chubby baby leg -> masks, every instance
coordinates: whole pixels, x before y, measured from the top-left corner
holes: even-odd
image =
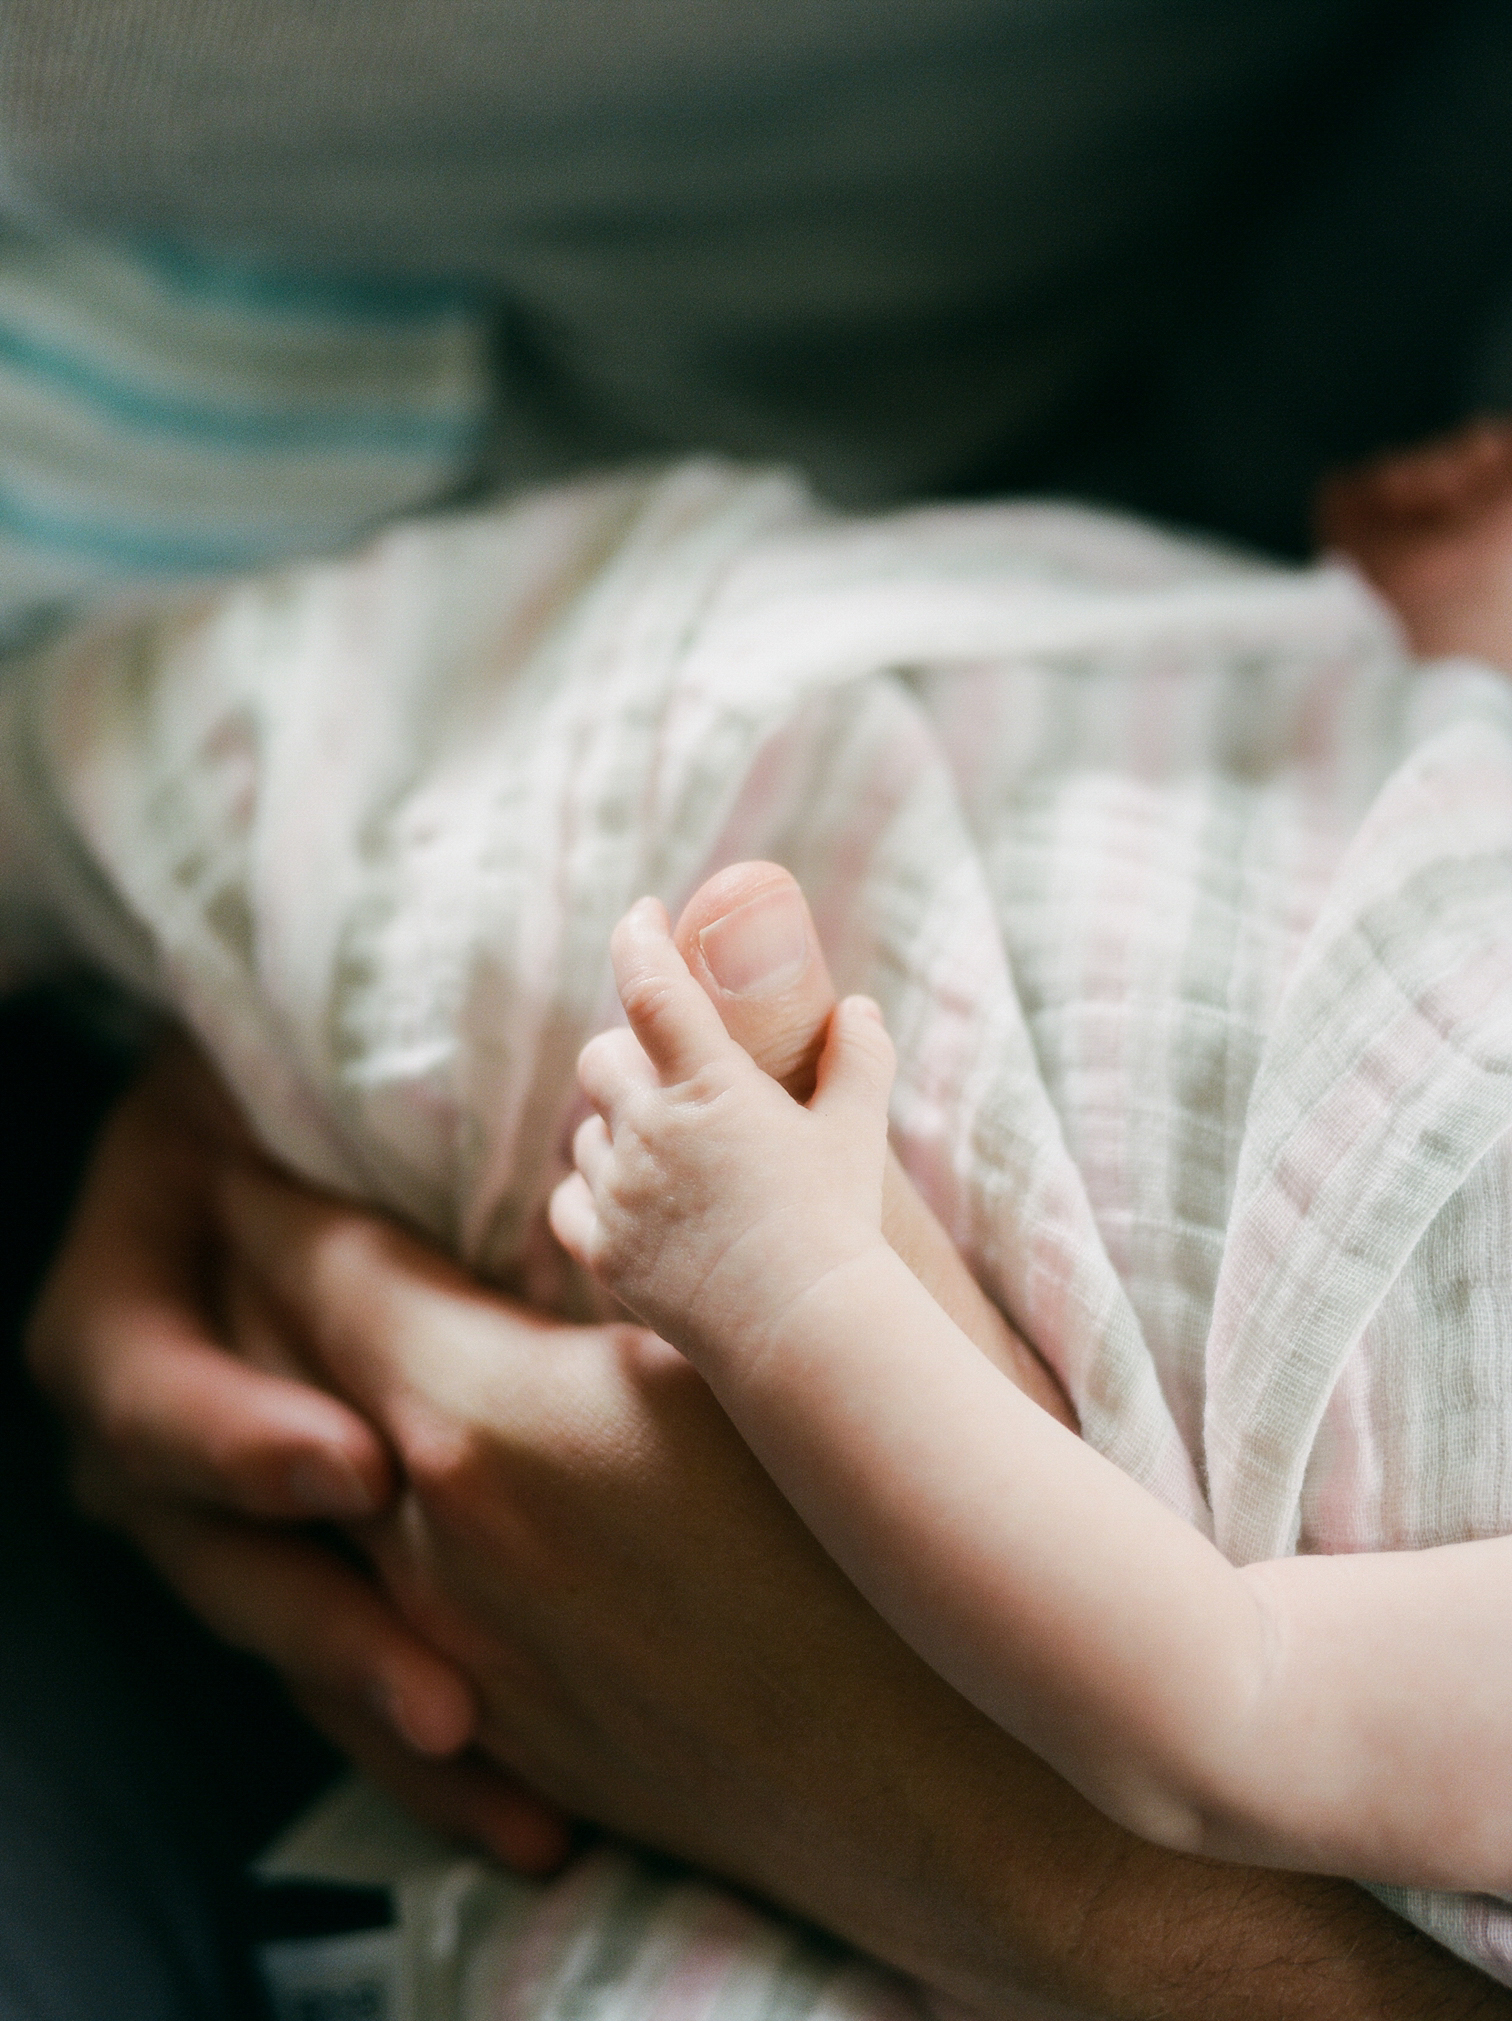
[[[792,874],[772,863],[748,862],[731,866],[707,880],[689,900],[678,921],[673,937],[690,971],[712,1001],[728,1034],[800,1102],[808,1099],[836,995],[807,904]],[[1075,1414],[1054,1376],[977,1285],[951,1240],[889,1150],[884,1178],[882,1227],[887,1241],[968,1337],[1025,1392],[1060,1421],[1075,1429]]]

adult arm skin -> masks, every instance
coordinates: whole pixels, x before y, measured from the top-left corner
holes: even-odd
[[[193,1608],[281,1669],[319,1724],[424,1815],[523,1864],[549,1864],[552,1821],[474,1751],[444,1761],[447,1694],[417,1668],[428,1638],[474,1679],[489,1754],[572,1809],[705,1864],[796,1908],[986,2015],[1083,2014],[1289,2021],[1512,2016],[1512,1997],[1441,1952],[1347,1884],[1187,1861],[1122,1834],[942,1685],[860,1602],[780,1501],[685,1363],[636,1328],[559,1328],[493,1297],[390,1226],[251,1173],[222,1192],[256,1298],[239,1302],[240,1325],[303,1341],[388,1440],[412,1486],[363,1530],[405,1608],[408,1624],[333,1554],[265,1519],[314,1513],[289,1491],[288,1459],[338,1451],[374,1470],[373,1505],[389,1492],[382,1447],[362,1461],[363,1417],[284,1415],[288,1391],[255,1393],[222,1350],[200,1286],[206,1193],[226,1140],[198,1130],[169,1071],[130,1096],[106,1138],[37,1327],[39,1364],[73,1420],[92,1503],[133,1534]],[[428,1705],[430,1757],[374,1712],[375,1684],[392,1687],[398,1649],[400,1686]],[[155,1356],[203,1355],[189,1384]]]
[[[561,1328],[490,1295],[392,1227],[246,1171],[227,1182],[228,1220],[256,1279],[309,1341],[336,1384],[388,1430],[412,1484],[395,1513],[369,1527],[368,1543],[410,1618],[477,1681],[484,1706],[484,1746],[563,1805],[783,1902],[983,2015],[1022,2015],[1021,1991],[1059,2011],[1128,2017],[1491,2015],[1512,2011],[1510,1997],[1423,1942],[1346,1884],[1206,1864],[1155,1850],[1119,1831],[940,1682],[860,1600],[781,1501],[682,1357],[637,1327]]]

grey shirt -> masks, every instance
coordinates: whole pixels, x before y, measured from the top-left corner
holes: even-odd
[[[0,205],[32,222],[124,237],[146,235],[306,270],[468,280],[500,306],[499,469],[517,480],[630,455],[700,447],[800,462],[833,494],[856,502],[1004,480],[1098,478],[1084,442],[1123,425],[1142,400],[1181,404],[1191,335],[1231,291],[1219,413],[1203,421],[1206,460],[1222,465],[1224,429],[1250,427],[1258,452],[1291,422],[1258,410],[1266,357],[1291,340],[1264,334],[1280,294],[1266,282],[1268,219],[1299,168],[1329,177],[1334,125],[1349,133],[1389,25],[1412,58],[1413,22],[1496,16],[1496,7],[1390,5],[1383,0],[329,0],[8,0],[0,17]],[[1391,319],[1381,307],[1333,338],[1332,379],[1308,396],[1325,420],[1372,378],[1367,351]],[[1287,330],[1324,328],[1334,248],[1285,279]],[[1368,137],[1356,185],[1389,205],[1392,175],[1417,175],[1410,139]],[[1347,435],[1402,428],[1376,401]]]

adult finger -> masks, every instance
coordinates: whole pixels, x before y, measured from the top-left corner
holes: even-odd
[[[117,1313],[110,1321],[108,1350],[96,1359],[85,1438],[107,1444],[124,1474],[145,1492],[190,1500],[265,1520],[357,1520],[377,1514],[392,1494],[393,1467],[378,1437],[346,1407],[308,1384],[241,1365],[215,1343],[184,1333],[177,1312],[148,1310]]]
[[[339,1749],[436,1831],[479,1845],[521,1873],[546,1873],[558,1866],[570,1848],[570,1829],[561,1812],[468,1748],[476,1727],[471,1689],[449,1664],[416,1639],[380,1590],[330,1550],[306,1539],[274,1537],[244,1525],[137,1507],[130,1529],[169,1584],[225,1638],[267,1662],[279,1673],[292,1698]]]
[[[118,1513],[125,1526],[181,1598],[222,1639],[267,1661],[295,1690],[364,1707],[409,1750],[425,1757],[449,1757],[467,1745],[476,1731],[477,1709],[472,1689],[458,1669],[412,1632],[380,1587],[321,1540],[218,1515],[139,1503]]]
[[[523,1349],[558,1329],[542,1316],[482,1288],[460,1266],[383,1218],[298,1187],[261,1166],[229,1164],[216,1175],[218,1208],[228,1247],[253,1275],[329,1382],[390,1434],[402,1456],[437,1423],[440,1407],[430,1391],[451,1392],[459,1404],[474,1374],[498,1379],[501,1312],[510,1315]],[[448,1346],[444,1383],[433,1366],[418,1371],[408,1364],[406,1343],[429,1338],[443,1325]]]
[[[106,1132],[71,1228],[29,1326],[28,1351],[34,1374],[87,1443],[107,1447],[126,1476],[162,1495],[183,1495],[251,1514],[285,1519],[350,1518],[375,1512],[393,1491],[392,1463],[375,1431],[342,1402],[290,1377],[249,1368],[224,1351],[205,1298],[207,1159],[200,1147],[182,1142],[182,1122],[155,1109],[130,1097]]]
[[[665,910],[656,899],[642,899],[626,913],[611,937],[611,955],[617,987],[632,1030],[663,1083],[686,1081],[733,1048],[713,1004],[692,978],[671,937]]]
[[[224,1254],[218,1259],[216,1308],[225,1341],[239,1361],[266,1374],[281,1375],[297,1382],[310,1383],[313,1373],[298,1340],[262,1286],[236,1257]]]
[[[476,1845],[514,1871],[533,1877],[555,1873],[572,1851],[572,1827],[561,1812],[473,1749],[450,1761],[423,1760],[394,1740],[388,1729],[358,1702],[316,1689],[296,1688],[291,1694],[305,1715],[361,1770],[429,1828],[444,1837]]]
[[[694,978],[710,997],[730,1037],[797,1100],[807,1101],[836,995],[807,901],[792,874],[774,863],[754,861],[735,864],[711,877],[688,899],[672,935]]]

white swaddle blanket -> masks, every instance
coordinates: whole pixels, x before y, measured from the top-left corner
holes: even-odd
[[[1015,506],[928,511],[862,523],[825,517],[790,480],[705,465],[563,489],[500,511],[393,532],[352,562],[291,571],[167,612],[127,613],[51,648],[3,693],[4,906],[18,960],[56,931],[191,1023],[272,1150],[310,1178],[395,1207],[489,1274],[561,1297],[539,1221],[577,1114],[574,1056],[614,1011],[606,941],[624,906],[648,889],[676,907],[711,869],[750,855],[786,862],[807,892],[838,983],[879,998],[901,1055],[893,1117],[903,1159],[986,1285],[1057,1370],[1092,1442],[1241,1561],[1289,1552],[1418,1547],[1512,1528],[1512,691],[1469,662],[1414,668],[1384,610],[1346,569],[1283,572],[1074,508]],[[1396,1892],[1389,1899],[1446,1943],[1512,1983],[1512,1914],[1494,1901]]]

